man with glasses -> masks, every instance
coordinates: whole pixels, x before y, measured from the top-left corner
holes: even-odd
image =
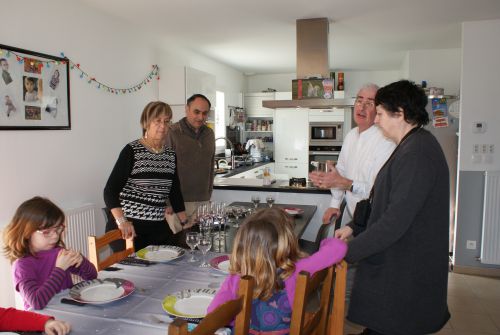
[[[173,125],[170,130],[166,142],[167,146],[171,147],[176,152],[177,162],[177,169],[180,181],[181,189],[185,204],[186,214],[191,222],[185,227],[190,227],[193,222],[197,207],[201,202],[205,202],[210,200],[213,188],[215,149],[215,138],[214,131],[206,125],[211,104],[207,97],[201,94],[195,94],[187,100],[185,108],[186,116]],[[166,214],[167,220],[172,230],[176,233],[181,230],[183,226],[175,215]]]
[[[380,130],[374,123],[376,112],[374,98],[379,87],[374,84],[365,84],[359,91],[356,97],[354,107],[354,120],[357,126],[349,131],[344,140],[337,164],[329,173],[312,172],[309,177],[315,185],[321,188],[330,188],[332,196],[330,206],[323,215],[323,223],[327,224],[334,215],[339,216],[341,204],[345,196],[346,205],[342,215],[341,225],[343,226],[352,220],[352,216],[357,202],[368,197],[376,176],[381,167],[389,157],[395,147],[394,143],[385,138]]]

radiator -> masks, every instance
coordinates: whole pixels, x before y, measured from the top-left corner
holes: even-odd
[[[93,204],[86,204],[75,208],[64,210],[66,217],[66,231],[64,241],[68,249],[69,248],[80,252],[88,259],[88,235],[96,235],[96,230],[94,206]]]
[[[485,264],[500,265],[500,171],[487,171],[485,174],[485,185],[483,207],[482,237],[480,261]]]

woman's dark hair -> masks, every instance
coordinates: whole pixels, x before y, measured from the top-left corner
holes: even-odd
[[[379,89],[375,97],[375,102],[376,106],[380,105],[388,112],[392,113],[403,112],[404,118],[405,121],[412,125],[423,126],[430,122],[426,107],[428,99],[423,89],[417,86],[414,82],[407,80],[401,80],[385,86]]]
[[[189,106],[195,99],[200,98],[204,100],[208,103],[209,107],[210,110],[211,106],[211,103],[207,97],[205,95],[201,94],[195,94],[193,95],[187,99],[187,105]]]

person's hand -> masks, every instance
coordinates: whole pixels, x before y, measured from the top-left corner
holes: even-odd
[[[68,249],[68,252],[77,260],[75,264],[74,265],[77,269],[80,266],[83,260],[83,257],[80,252],[70,249]]]
[[[183,226],[183,230],[185,230],[189,229],[198,223],[192,218],[190,218],[187,223]]]
[[[165,214],[168,215],[172,215],[174,212],[172,207],[171,206],[167,206],[165,210]]]
[[[122,238],[125,239],[131,239],[135,238],[136,235],[135,230],[133,225],[130,221],[126,221],[119,225],[118,227],[120,230],[122,234]]]
[[[325,172],[314,171],[308,174],[309,178],[313,184],[314,185],[317,187],[321,187],[322,185],[322,181],[324,177]]]
[[[44,330],[47,335],[64,335],[69,333],[71,329],[71,328],[70,324],[64,321],[63,321],[51,319],[48,319],[44,326]]]
[[[334,236],[334,237],[339,239],[345,241],[352,235],[353,231],[349,226],[345,226],[335,231]]]
[[[79,263],[81,256],[80,254],[75,252],[71,250],[61,249],[58,254],[56,261],[55,266],[60,268],[63,270],[67,270],[70,266],[75,266]]]
[[[323,224],[328,224],[333,216],[339,217],[340,213],[340,211],[338,208],[328,207],[324,213],[323,218],[322,217]]]

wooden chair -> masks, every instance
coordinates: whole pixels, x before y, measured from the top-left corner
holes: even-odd
[[[213,334],[216,330],[229,324],[235,318],[235,324],[233,334],[238,335],[245,335],[249,333],[249,329],[254,280],[251,276],[243,276],[240,281],[238,295],[237,299],[226,302],[210,313],[206,315],[200,323],[190,332],[188,332],[186,320],[177,318],[169,325],[168,332],[169,335],[185,335],[189,334],[196,335],[204,335]]]
[[[311,334],[320,335],[343,335],[345,302],[346,273],[347,265],[343,260],[341,269],[337,269],[336,264],[316,273],[311,277],[308,272],[303,271],[298,275],[295,293],[292,317],[290,327],[290,335],[307,335]],[[311,296],[317,291],[321,285],[321,290],[319,306],[315,312],[306,313],[306,306]],[[329,316],[330,307],[332,299],[332,286],[335,277],[335,284],[332,311]]]
[[[335,267],[335,280],[333,301],[333,305],[331,309],[331,313],[329,317],[327,329],[327,334],[332,335],[343,335],[344,328],[345,312],[345,298],[346,294],[347,272],[348,264],[344,261],[340,263],[341,267]]]
[[[90,262],[93,263],[97,271],[104,269],[111,265],[116,263],[124,259],[128,256],[134,253],[133,239],[127,239],[125,243],[126,245],[125,250],[119,251],[113,253],[102,261],[100,259],[100,251],[103,247],[108,246],[111,242],[123,239],[120,229],[116,229],[107,232],[103,236],[99,237],[93,236],[88,236],[89,258]]]

